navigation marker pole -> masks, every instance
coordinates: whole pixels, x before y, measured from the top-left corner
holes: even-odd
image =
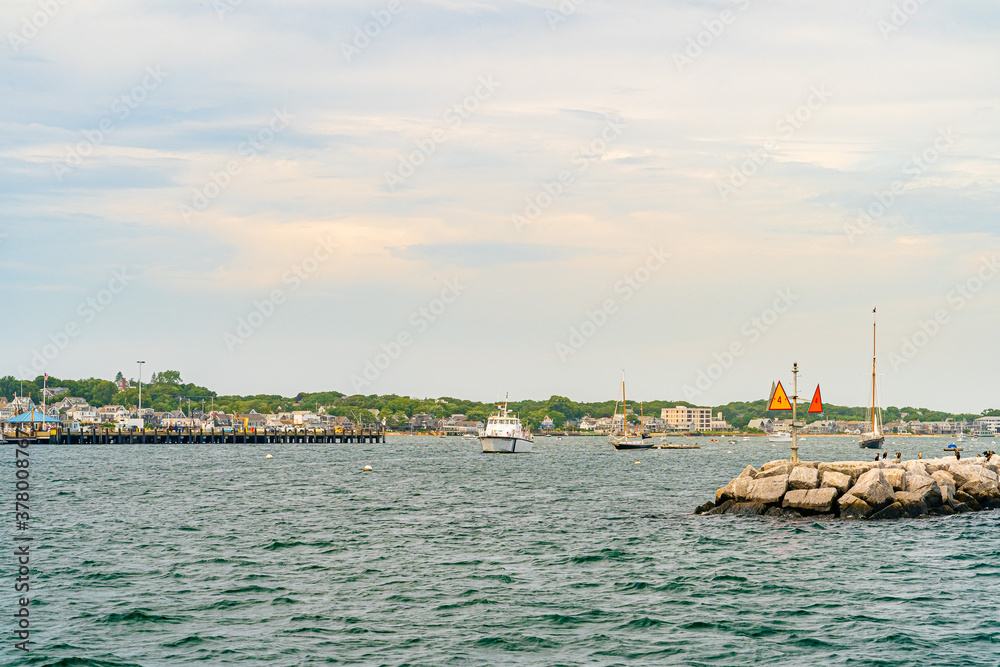
[[[799,461],[797,442],[797,403],[798,399],[797,390],[797,375],[798,373],[797,362],[793,362],[793,385],[792,406],[793,415],[792,416],[792,438],[790,462],[794,463]]]
[[[797,379],[798,369],[797,362],[793,362],[793,395],[789,398],[779,380],[774,386],[766,410],[771,411],[792,411],[791,434],[792,438],[790,462],[795,463],[799,462],[797,440],[797,429],[806,425],[797,421],[797,403],[798,399],[797,388]],[[823,409],[819,385],[818,384],[808,411],[810,413],[822,413]]]

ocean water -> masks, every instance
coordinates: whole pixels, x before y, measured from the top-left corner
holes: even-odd
[[[787,445],[701,440],[702,450],[616,452],[600,438],[540,438],[532,455],[483,455],[477,443],[455,438],[394,438],[385,444],[37,447],[32,449],[32,650],[27,655],[13,648],[13,557],[0,558],[4,624],[0,663],[12,665],[417,665],[1000,665],[1000,511],[880,523],[693,515],[692,510],[744,468],[787,455]],[[851,438],[808,438],[799,445],[803,460],[868,459]],[[13,552],[13,447],[3,447],[0,479],[6,513],[0,537],[5,554]],[[887,442],[888,451],[937,456],[947,439],[910,438]],[[997,446],[985,441],[966,444],[966,453]]]

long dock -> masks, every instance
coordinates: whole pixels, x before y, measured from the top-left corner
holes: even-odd
[[[304,428],[281,430],[251,428],[246,430],[198,429],[189,428],[175,429],[117,429],[94,427],[74,431],[55,429],[48,431],[17,431],[5,435],[4,445],[25,441],[35,444],[65,445],[186,444],[279,444],[302,443],[328,444],[337,443],[372,443],[385,442],[385,431],[380,428],[329,430],[317,428]]]

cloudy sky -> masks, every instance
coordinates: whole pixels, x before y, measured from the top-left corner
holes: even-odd
[[[1000,271],[997,214],[1000,203],[1000,10],[986,0],[846,0],[839,2],[526,0],[521,2],[391,0],[345,3],[308,0],[8,0],[0,9],[4,40],[0,80],[0,270],[6,305],[0,376],[100,377],[167,369],[224,393],[336,391],[431,396],[610,399],[624,368],[635,398],[688,399],[705,406],[764,397],[773,380],[791,381],[791,362],[799,362],[804,395],[820,382],[827,402],[863,405],[871,363],[872,308],[878,306],[878,361],[883,404],[975,411],[999,406]]]

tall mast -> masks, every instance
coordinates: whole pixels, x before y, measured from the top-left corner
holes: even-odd
[[[875,336],[876,330],[876,308],[873,308],[873,351],[872,374],[871,416],[872,430],[873,435],[876,433],[875,426],[875,397],[876,391],[875,387],[876,379],[876,370],[875,366],[876,358],[876,340]]]
[[[625,394],[625,380],[624,371],[623,369],[622,384],[622,397],[623,419],[623,434],[627,436],[627,404]]]

